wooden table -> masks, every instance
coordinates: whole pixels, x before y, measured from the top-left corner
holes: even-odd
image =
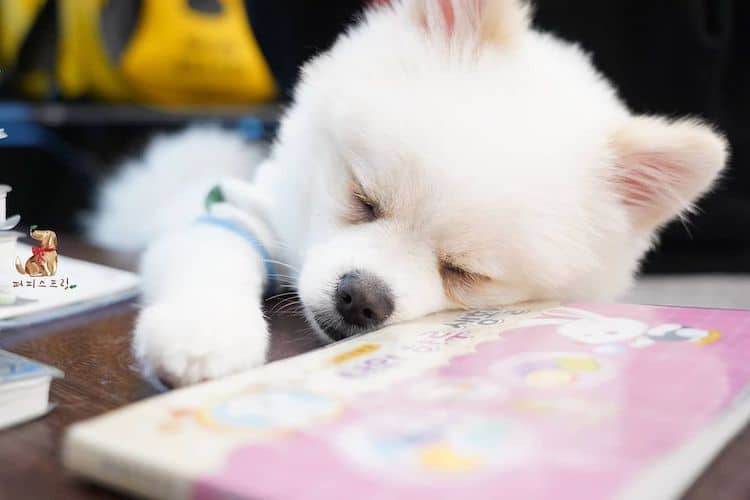
[[[157,393],[157,389],[138,375],[130,349],[130,336],[138,308],[135,300],[90,313],[43,325],[0,332],[0,347],[54,366],[66,372],[64,379],[53,381],[51,399],[60,405],[46,417],[25,425],[0,432],[0,500],[112,499],[122,497],[103,489],[77,481],[63,471],[59,462],[59,446],[62,433],[67,426],[77,421],[95,416]],[[276,316],[271,319],[271,327],[274,333],[270,357],[275,360],[307,351],[320,345],[301,319],[288,316]],[[131,270],[136,262],[133,256],[106,252],[78,243],[69,238],[60,238],[63,254]],[[275,304],[271,303],[268,309],[273,310]]]
[[[156,393],[156,389],[138,375],[129,349],[130,335],[138,305],[132,301],[84,315],[39,326],[0,332],[0,347],[58,367],[65,372],[65,379],[53,382],[51,399],[60,405],[48,416],[20,427],[0,432],[0,500],[37,499],[71,499],[82,500],[123,498],[104,489],[72,479],[62,469],[59,462],[59,445],[62,432],[70,424],[120,407]],[[719,457],[697,482],[685,498],[693,500],[739,500],[750,499],[750,429],[746,429]],[[300,318],[277,316],[271,320],[273,335],[271,359],[280,359],[306,351],[318,345]],[[66,254],[127,269],[133,267],[134,260],[132,256],[104,252],[66,239],[61,239]]]

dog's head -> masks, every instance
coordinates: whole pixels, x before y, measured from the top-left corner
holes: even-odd
[[[47,248],[57,248],[57,240],[56,233],[50,230],[44,230],[34,229],[30,234],[31,238],[41,242],[41,246]]]
[[[308,64],[274,152],[278,160],[309,165],[311,219],[299,288],[306,312],[318,330],[334,340],[442,309],[483,307],[540,299],[572,300],[611,297],[628,287],[644,253],[651,247],[658,229],[671,219],[690,210],[693,202],[709,189],[725,163],[728,149],[723,138],[698,120],[633,116],[579,48],[530,29],[527,6],[517,0],[405,0],[371,12],[327,53]]]

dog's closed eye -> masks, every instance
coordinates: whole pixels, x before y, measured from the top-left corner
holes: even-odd
[[[346,221],[353,224],[360,224],[372,222],[382,217],[383,213],[379,204],[366,194],[359,183],[353,182],[352,185],[349,204],[345,216]]]
[[[444,260],[440,262],[440,272],[446,292],[450,297],[460,303],[462,303],[461,296],[476,285],[490,281],[491,278],[475,272],[473,272],[459,266],[448,260]]]

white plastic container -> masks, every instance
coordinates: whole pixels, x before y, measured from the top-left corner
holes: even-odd
[[[5,185],[0,185],[0,230],[9,230],[14,228],[20,221],[20,216],[18,215],[10,216],[12,217],[6,219],[6,204],[7,194],[12,191],[11,186]]]
[[[0,231],[0,306],[15,303],[16,298],[12,288],[12,281],[16,273],[15,264],[15,260],[17,253],[17,238],[24,236],[22,233],[14,231]]]
[[[6,201],[7,195],[12,189],[9,185],[0,185],[0,224],[6,220]]]
[[[14,262],[16,257],[17,243],[18,238],[24,236],[23,234],[15,231],[9,231],[17,225],[21,217],[17,215],[7,218],[6,207],[7,194],[12,191],[11,186],[5,185],[0,185],[0,306],[4,304],[13,304],[15,301],[15,295],[12,289],[12,281],[15,271],[16,273]]]

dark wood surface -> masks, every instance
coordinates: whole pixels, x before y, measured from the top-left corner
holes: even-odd
[[[76,480],[63,471],[59,462],[59,445],[63,430],[72,423],[101,414],[158,393],[158,389],[139,375],[130,351],[130,335],[138,308],[136,300],[59,321],[32,327],[0,331],[0,347],[54,366],[66,372],[64,379],[52,381],[51,400],[59,404],[49,415],[30,423],[0,432],[0,500],[114,499],[122,496]],[[301,319],[291,316],[275,315],[271,320],[273,335],[270,359],[279,359],[304,352],[320,345]],[[134,263],[134,256],[104,252],[73,241],[69,237],[60,239],[63,254],[131,270]],[[271,301],[268,305],[269,310],[285,308],[285,304]]]
[[[59,445],[62,432],[70,424],[117,408],[157,393],[156,388],[139,376],[129,349],[130,335],[137,309],[135,300],[91,313],[39,326],[0,332],[0,347],[58,367],[65,372],[65,378],[53,382],[51,398],[60,405],[50,414],[29,424],[0,432],[0,500],[33,499],[69,499],[82,500],[123,498],[104,489],[75,480],[62,471],[59,461]],[[750,430],[746,429],[722,453],[691,489],[686,498],[692,500],[750,500]],[[271,359],[279,359],[303,352],[315,347],[317,342],[299,318],[272,314],[273,341]],[[134,257],[100,251],[67,239],[60,239],[65,254],[128,269],[133,267]]]

